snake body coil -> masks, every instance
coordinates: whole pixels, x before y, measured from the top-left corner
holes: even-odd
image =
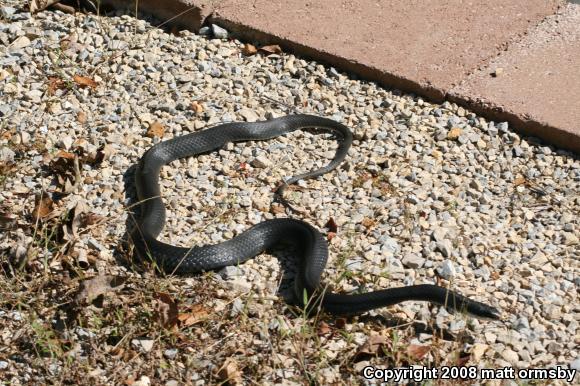
[[[161,167],[175,160],[218,149],[230,142],[270,139],[299,129],[316,128],[336,134],[339,142],[335,157],[327,166],[293,177],[286,181],[285,186],[300,180],[319,176],[336,168],[344,159],[352,142],[352,134],[347,127],[332,120],[308,115],[292,115],[267,121],[250,123],[227,123],[159,143],[148,150],[138,164],[135,180],[141,213],[131,234],[137,254],[142,258],[148,257],[156,262],[160,268],[169,273],[196,273],[241,263],[283,242],[297,247],[299,271],[296,277],[294,289],[297,300],[310,299],[316,299],[323,309],[332,314],[353,314],[410,300],[427,301],[441,305],[452,311],[463,311],[480,318],[499,319],[499,312],[495,308],[468,298],[442,287],[427,284],[388,289],[362,294],[336,294],[321,290],[320,278],[325,267],[328,255],[327,241],[319,231],[304,221],[288,218],[267,220],[254,226],[230,240],[218,244],[186,248],[173,246],[156,240],[165,223],[165,208],[160,195],[159,176]]]

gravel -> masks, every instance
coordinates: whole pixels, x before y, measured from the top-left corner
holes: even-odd
[[[92,15],[40,12],[35,18],[23,17],[3,6],[1,16],[11,22],[0,22],[1,57],[0,82],[1,103],[0,163],[18,163],[13,175],[1,181],[0,210],[25,218],[33,211],[35,193],[57,190],[55,177],[42,172],[43,159],[79,146],[88,154],[106,146],[109,154],[99,167],[83,166],[81,187],[59,198],[58,205],[66,208],[81,200],[106,223],[98,230],[80,236],[75,248],[92,248],[99,258],[88,270],[119,270],[112,253],[125,232],[129,169],[152,144],[227,121],[256,121],[289,113],[283,103],[304,112],[337,119],[351,128],[356,138],[344,166],[288,192],[288,199],[305,212],[299,216],[325,232],[330,218],[338,225],[330,246],[330,259],[325,278],[338,291],[373,290],[412,283],[434,283],[437,271],[445,283],[462,293],[502,309],[508,323],[469,321],[423,303],[404,303],[375,313],[405,315],[427,322],[433,319],[453,332],[468,330],[478,344],[489,344],[484,357],[487,367],[578,365],[579,265],[580,162],[576,156],[514,133],[506,122],[490,122],[452,103],[435,104],[350,77],[331,68],[287,54],[243,56],[241,42],[227,39],[227,31],[215,25],[203,32],[211,38],[184,32],[169,34],[127,16],[105,18]],[[288,216],[271,208],[272,188],[284,178],[325,165],[337,145],[330,137],[302,132],[264,142],[230,144],[220,151],[175,162],[162,170],[162,194],[168,205],[167,223],[161,239],[182,246],[223,242],[265,219]],[[275,295],[281,269],[291,277],[294,267],[263,255],[238,267],[222,269],[220,278],[234,291],[268,299]],[[11,230],[0,234],[0,251],[30,250],[33,235],[22,230]],[[95,87],[79,87],[72,82],[50,95],[47,91],[50,76],[71,80],[76,75],[88,76],[99,84]],[[35,263],[47,269],[62,269],[61,264],[48,249],[35,249]],[[132,339],[131,344],[141,352],[155,351],[153,339]],[[145,136],[150,124],[157,121],[164,127],[163,138]],[[244,309],[238,298],[229,315],[236,315]],[[283,369],[292,377],[300,373],[291,367]],[[13,362],[2,361],[0,367],[11,368]],[[357,275],[342,275],[346,269],[356,271]]]

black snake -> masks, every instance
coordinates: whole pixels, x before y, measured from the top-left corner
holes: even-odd
[[[316,128],[335,134],[339,143],[335,156],[327,166],[290,178],[278,190],[279,195],[284,187],[297,181],[322,175],[336,168],[345,158],[352,142],[352,132],[345,126],[332,120],[316,116],[296,114],[261,122],[227,123],[158,143],[144,154],[137,167],[135,178],[140,214],[131,235],[138,257],[152,259],[163,271],[171,273],[196,273],[241,263],[281,243],[291,244],[297,248],[299,271],[296,276],[294,288],[296,298],[302,303],[310,299],[310,304],[318,304],[326,311],[333,314],[354,314],[411,300],[432,302],[443,306],[452,311],[463,311],[476,317],[488,319],[499,319],[500,312],[495,308],[465,297],[444,287],[426,284],[387,289],[361,294],[337,294],[321,289],[320,278],[327,262],[328,252],[327,242],[322,234],[311,225],[298,219],[286,218],[272,219],[259,223],[230,240],[214,245],[196,246],[189,248],[177,247],[156,240],[165,224],[165,207],[160,195],[159,177],[162,166],[179,159],[218,149],[230,142],[270,139],[299,129]]]

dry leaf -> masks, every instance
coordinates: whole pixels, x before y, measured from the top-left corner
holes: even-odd
[[[160,325],[164,328],[172,328],[177,325],[178,321],[178,307],[177,302],[173,300],[169,294],[160,292],[156,294],[155,298],[156,302],[155,306],[156,318]]]
[[[98,83],[96,82],[92,79],[87,77],[76,75],[74,75],[73,80],[75,83],[81,87],[89,87],[93,89],[97,88]]]
[[[447,135],[447,139],[451,140],[455,140],[459,138],[459,137],[462,133],[462,129],[458,127],[452,127],[449,131]]]
[[[519,176],[514,179],[514,186],[518,186],[526,184],[526,178],[522,176]]]
[[[374,226],[376,222],[375,220],[367,217],[364,217],[361,223],[364,227],[368,229]]]
[[[104,145],[100,146],[96,152],[92,152],[85,157],[84,160],[93,166],[99,165],[104,161],[110,158],[113,150],[112,146],[109,143]]]
[[[242,384],[242,378],[240,370],[239,370],[237,362],[232,358],[228,358],[224,363],[220,369],[218,370],[217,375],[222,382],[228,382],[229,384],[236,385]]]
[[[270,213],[274,214],[278,214],[285,213],[285,208],[283,205],[279,204],[271,204],[270,211]]]
[[[57,89],[62,89],[66,88],[66,84],[65,83],[61,78],[57,77],[49,77],[48,79],[48,83],[47,94],[50,96],[54,95]]]
[[[72,210],[72,219],[70,223],[70,231],[73,240],[79,237],[78,230],[82,226],[82,222],[81,218],[84,214],[88,212],[89,208],[85,201],[80,199]],[[65,225],[63,230],[67,233],[67,226]]]
[[[331,218],[326,222],[325,227],[330,231],[328,232],[337,233],[338,227],[334,219],[332,218]]]
[[[80,283],[79,291],[75,298],[77,303],[84,303],[82,302],[90,303],[98,297],[109,292],[113,292],[118,291],[124,287],[125,278],[111,275],[101,275],[85,280]]]
[[[347,322],[346,318],[337,318],[335,321],[335,327],[339,329],[344,329],[347,323]]]
[[[253,55],[257,53],[257,50],[255,46],[251,44],[247,43],[243,45],[242,52],[245,55],[249,56]]]
[[[458,366],[464,366],[468,363],[470,358],[469,354],[466,354],[462,353],[457,359],[455,365]]]
[[[407,347],[406,351],[407,355],[411,357],[416,360],[420,360],[424,358],[430,350],[430,346],[413,344],[411,344]]]
[[[42,193],[35,198],[35,207],[32,213],[34,220],[37,221],[43,219],[47,217],[51,214],[53,210],[54,204],[53,200],[49,197],[47,193]]]
[[[267,45],[266,46],[262,46],[259,50],[267,54],[267,55],[272,54],[280,54],[282,51],[279,45]]]
[[[63,158],[68,159],[73,161],[76,156],[76,154],[62,150],[60,150],[55,154],[55,158]]]
[[[80,181],[80,171],[82,166],[78,155],[72,152],[60,150],[50,162],[49,165],[49,169],[54,173],[60,189],[60,193],[71,193]]]
[[[332,332],[332,330],[331,328],[326,322],[322,321],[319,323],[318,330],[318,334],[319,336],[326,335]]]
[[[203,113],[204,109],[202,104],[197,101],[193,101],[192,103],[191,101],[191,109],[196,112],[195,113],[199,115],[199,114]]]
[[[364,344],[360,347],[358,351],[355,355],[355,360],[361,360],[370,357],[381,355],[390,348],[390,342],[388,337],[381,335],[371,335]]]
[[[146,133],[146,136],[150,138],[158,137],[159,138],[163,138],[165,132],[165,128],[164,127],[160,122],[156,121],[152,123],[151,123]]]
[[[474,363],[479,363],[485,352],[489,346],[485,344],[475,343],[477,344],[474,344],[471,350],[471,358]]]
[[[190,306],[188,312],[184,313],[179,313],[177,317],[179,321],[182,328],[187,327],[200,322],[206,319],[209,313],[205,307],[200,304]]]
[[[15,226],[17,221],[16,217],[10,214],[6,213],[0,212],[0,229],[5,230],[11,229]]]
[[[77,121],[82,124],[83,124],[87,122],[87,114],[85,112],[81,111],[79,111],[77,115]]]

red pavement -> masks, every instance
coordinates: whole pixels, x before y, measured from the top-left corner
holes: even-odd
[[[448,99],[470,108],[491,119],[510,121],[514,130],[541,138],[560,147],[580,153],[580,29],[580,5],[566,3],[562,0],[489,0],[485,2],[458,0],[433,0],[428,2],[419,0],[316,0],[168,0],[161,2],[154,0],[139,0],[140,9],[153,13],[163,20],[182,13],[171,22],[197,30],[203,23],[215,23],[229,30],[242,40],[281,44],[286,50],[319,60],[387,86],[423,95],[436,102]],[[108,0],[118,6],[123,3],[134,9],[132,0]],[[491,75],[499,67],[498,76]]]

